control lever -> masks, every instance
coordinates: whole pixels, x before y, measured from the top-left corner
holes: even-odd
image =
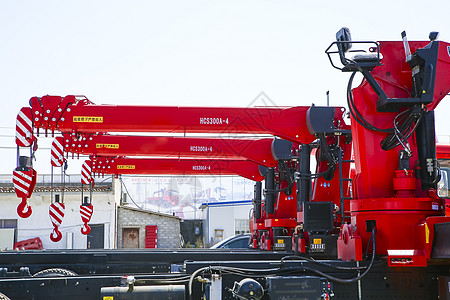
[[[403,31],[401,34],[403,42],[403,44],[405,52],[406,62],[412,61],[411,60],[411,52],[407,39],[406,35],[406,31]]]

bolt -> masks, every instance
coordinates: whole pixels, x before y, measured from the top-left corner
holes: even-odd
[[[44,121],[45,119],[47,122],[48,118],[49,117],[44,117]]]
[[[40,111],[35,111],[35,115],[36,113],[38,116],[39,112]]]
[[[50,113],[51,111],[49,109],[45,112],[47,113]]]
[[[71,110],[72,109],[68,108],[67,111],[70,112]]]
[[[39,117],[38,119],[36,116],[35,121],[39,121]]]
[[[52,121],[56,121],[56,118],[52,118]]]
[[[64,116],[62,119],[61,117],[61,121],[65,121],[65,120]]]
[[[62,112],[62,109],[60,108],[58,108],[58,112]]]

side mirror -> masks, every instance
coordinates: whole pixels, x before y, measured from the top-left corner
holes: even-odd
[[[438,184],[438,193],[439,197],[445,198],[449,198],[449,194],[448,189],[449,188],[448,183],[448,175],[449,169],[445,168],[441,168],[441,178]]]

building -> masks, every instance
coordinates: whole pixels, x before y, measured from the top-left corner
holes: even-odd
[[[27,201],[33,210],[29,218],[20,218],[17,213],[17,206],[22,200],[15,195],[11,177],[4,175],[0,184],[0,204],[2,208],[0,212],[0,228],[15,228],[14,241],[20,241],[39,237],[45,249],[80,249],[95,248],[114,249],[116,244],[116,205],[120,200],[120,187],[110,178],[95,185],[92,192],[92,202],[94,210],[90,223],[91,231],[88,235],[81,234],[81,229],[84,224],[81,219],[80,212],[80,205],[82,200],[80,176],[69,176],[73,181],[65,183],[63,190],[61,183],[56,182],[51,186],[49,175],[39,175],[36,186],[32,195]],[[51,242],[50,237],[53,227],[49,215],[49,207],[57,194],[65,205],[65,213],[64,218],[59,229],[62,234],[62,239],[58,242]],[[84,185],[83,195],[89,197],[91,192],[88,187]]]
[[[250,213],[253,207],[251,200],[244,200],[240,201],[230,201],[210,203],[204,203],[199,207],[202,211],[204,223],[203,231],[204,239],[205,239],[204,244],[210,246],[224,239],[232,236],[238,234],[249,232],[249,219]]]
[[[178,248],[181,246],[180,241],[180,218],[176,216],[160,213],[142,210],[128,206],[118,206],[118,221],[117,225],[118,239],[118,248]],[[153,240],[153,235],[157,239]]]
[[[180,218],[171,215],[137,209],[127,206],[121,205],[122,190],[123,186],[119,180],[112,177],[107,177],[97,182],[92,190],[87,186],[82,189],[79,175],[67,176],[70,181],[63,184],[59,182],[51,183],[51,177],[47,175],[39,175],[36,186],[32,195],[26,202],[32,207],[32,213],[29,218],[20,218],[17,213],[17,207],[21,201],[15,194],[11,175],[0,175],[0,184],[0,237],[4,243],[0,243],[0,250],[13,248],[14,242],[37,238],[41,240],[44,249],[86,249],[90,248],[109,249],[128,247],[129,248],[145,248],[146,226],[156,225],[158,231],[156,248],[176,248],[180,246]],[[49,216],[49,206],[58,194],[65,205],[65,215],[60,227],[62,238],[59,242],[52,242],[49,237],[54,228]],[[91,231],[88,235],[81,234],[81,229],[84,224],[81,219],[80,212],[80,207],[82,196],[91,196],[94,210],[90,223]],[[123,237],[128,234],[136,235],[136,244],[123,244]]]

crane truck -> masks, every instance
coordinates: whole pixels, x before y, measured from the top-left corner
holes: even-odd
[[[450,44],[438,40],[436,31],[431,33],[428,41],[407,42],[406,33],[402,33],[402,41],[353,41],[347,28],[342,28],[336,35],[336,39],[325,51],[333,67],[350,75],[347,97],[351,123],[350,128],[344,122],[343,109],[338,107],[231,108],[130,107],[95,105],[85,99],[78,100],[75,96],[48,96],[32,98],[28,107],[22,109],[18,118],[18,146],[32,148],[36,141],[33,131],[43,129],[45,133],[56,131],[74,135],[82,133],[133,131],[144,132],[222,132],[271,134],[299,144],[298,158],[268,169],[265,175],[265,200],[260,197],[261,186],[256,188],[254,222],[262,218],[265,227],[254,227],[256,250],[240,252],[201,251],[196,254],[179,251],[152,252],[151,263],[160,263],[170,270],[127,275],[124,270],[104,276],[97,274],[42,278],[24,276],[27,270],[22,270],[22,278],[7,278],[8,270],[4,270],[5,278],[0,283],[0,291],[24,299],[48,297],[107,299],[391,299],[450,299],[450,273],[450,219],[445,214],[445,200],[438,195],[438,184],[441,174],[436,154],[434,110],[450,90]],[[19,165],[15,172],[29,172],[29,183],[19,196],[24,204],[32,190],[34,169]],[[296,211],[293,224],[279,223],[273,216],[276,211],[281,217],[284,206]],[[310,150],[315,147],[319,164],[316,173],[309,172]],[[343,168],[351,163],[355,165],[354,177],[345,178]],[[276,251],[276,244],[285,244],[291,241],[291,251]],[[351,181],[352,192],[345,197],[343,183]],[[357,87],[353,89],[353,80],[358,73],[364,78]],[[296,205],[290,206],[286,194],[295,193]],[[52,259],[61,258],[56,253]]]

